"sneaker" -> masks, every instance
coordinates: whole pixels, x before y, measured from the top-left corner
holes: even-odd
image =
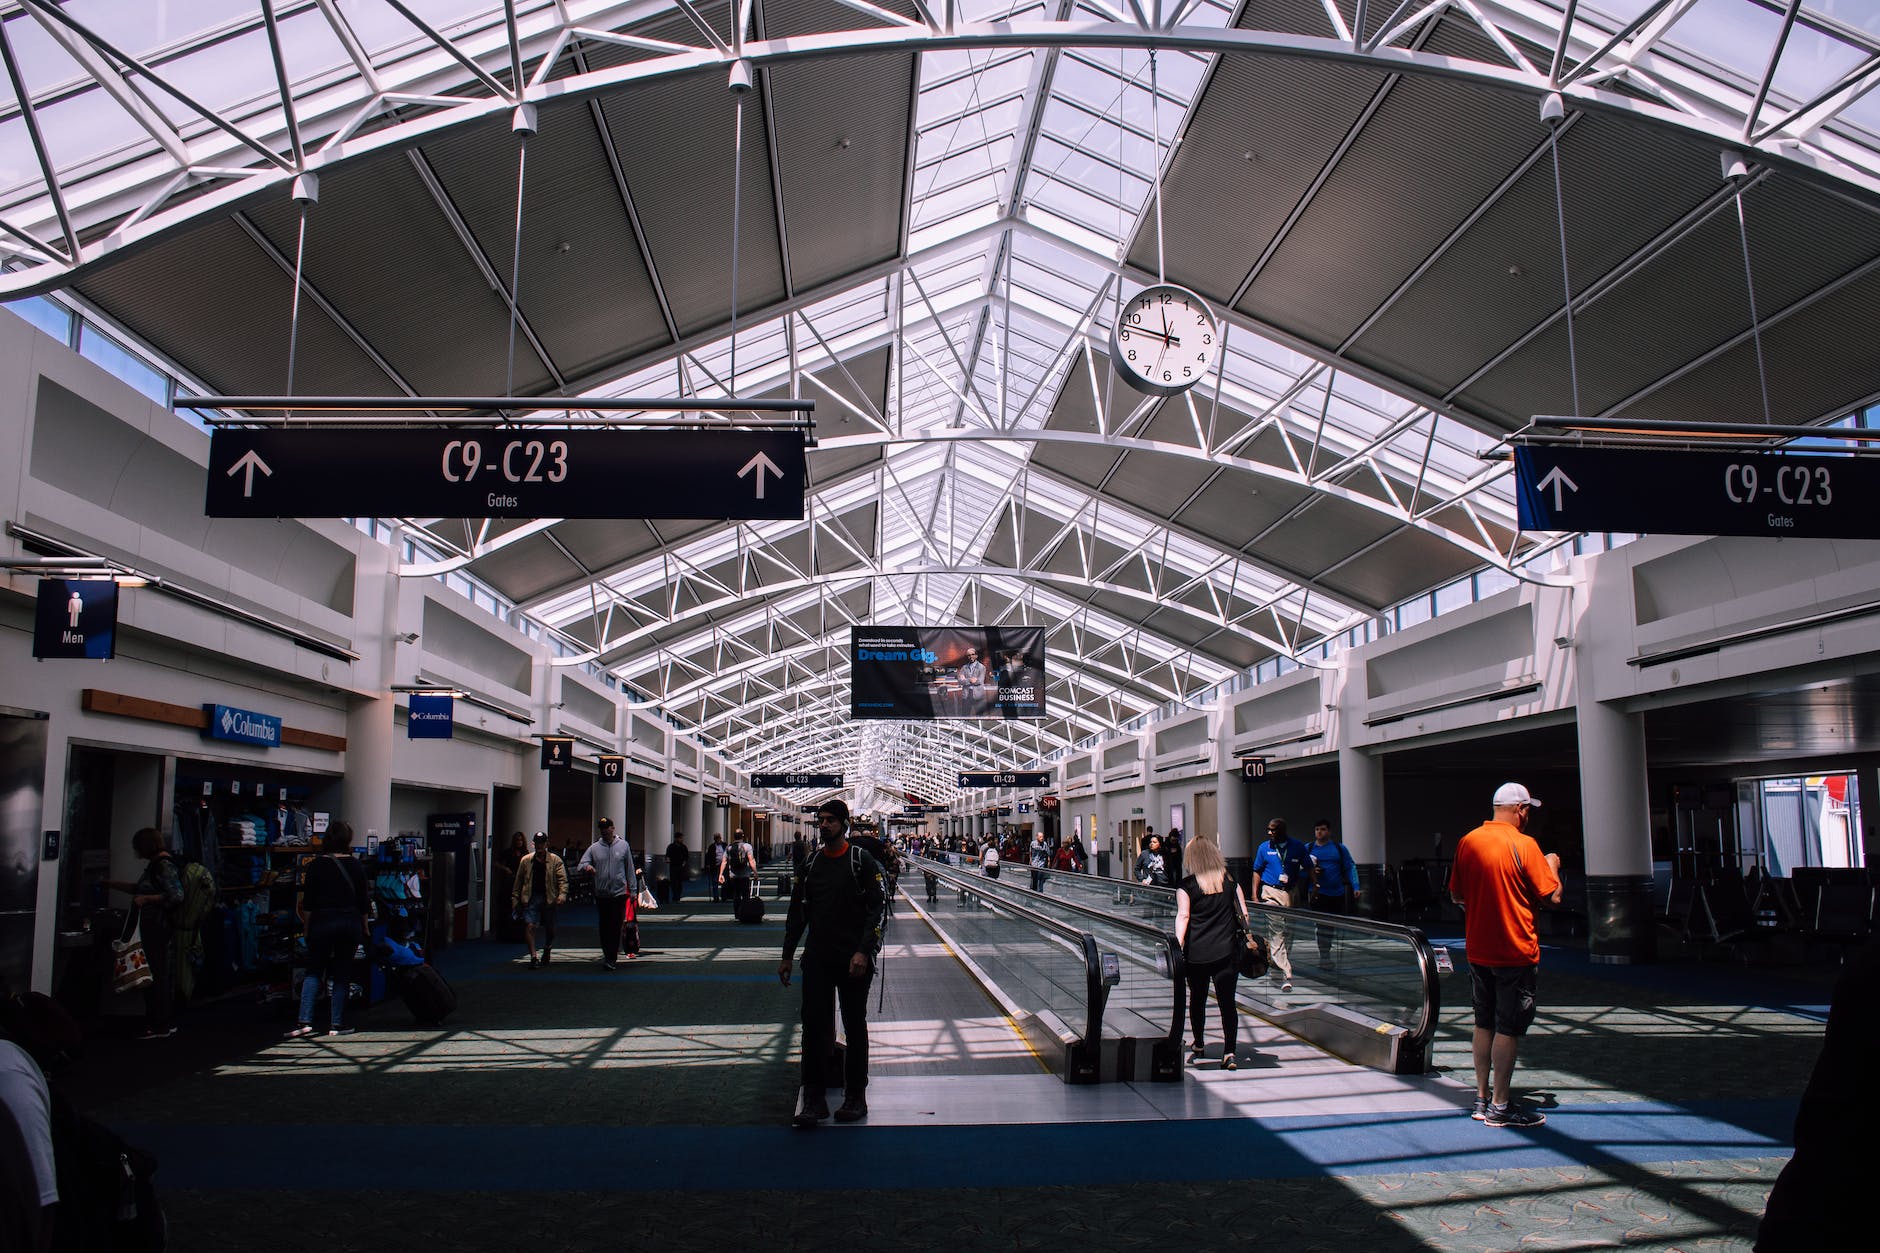
[[[539,958],[531,954],[528,965],[532,969],[539,968],[541,963]]]
[[[835,1112],[834,1117],[836,1122],[847,1123],[857,1122],[867,1117],[867,1107],[863,1097],[857,1095],[846,1098],[844,1102]]]
[[[1280,989],[1281,993],[1290,993],[1294,990],[1290,977],[1282,981]]]
[[[615,962],[607,961],[603,960],[600,964],[602,969],[608,971],[613,971],[617,970],[617,966]]]
[[[138,1037],[139,1040],[155,1040],[168,1038],[176,1034],[177,1029],[173,1026],[164,1030],[147,1029],[141,1032]]]
[[[356,1028],[349,1025],[338,1026],[330,1027],[326,1033],[327,1037],[348,1036],[356,1033]]]
[[[1532,1128],[1544,1124],[1546,1120],[1545,1115],[1536,1110],[1526,1109],[1511,1104],[1505,1107],[1489,1106],[1484,1117],[1485,1125],[1496,1127]]]
[[[1480,1121],[1485,1121],[1489,1107],[1489,1102],[1483,1099],[1476,1099],[1471,1103],[1470,1115],[1473,1120]]]
[[[1228,1071],[1236,1071],[1238,1067],[1236,1054],[1230,1052],[1225,1054],[1222,1061],[1222,1069]]]
[[[310,1037],[315,1033],[313,1027],[306,1023],[300,1023],[286,1033],[284,1038],[293,1039]]]
[[[635,953],[629,953],[624,955],[628,961],[637,960],[639,954]]]
[[[551,959],[552,950],[544,948],[541,954],[541,962],[544,966],[549,963]]]

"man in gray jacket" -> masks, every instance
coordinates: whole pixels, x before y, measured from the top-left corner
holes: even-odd
[[[578,864],[577,873],[593,874],[593,891],[602,948],[601,968],[611,971],[616,969],[628,895],[635,891],[635,871],[631,850],[625,841],[617,837],[612,820],[604,816],[598,820],[599,840],[588,847]]]

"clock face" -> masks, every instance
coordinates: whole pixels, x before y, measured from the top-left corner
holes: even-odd
[[[1146,288],[1123,305],[1109,340],[1112,360],[1127,382],[1140,391],[1162,395],[1176,395],[1198,383],[1215,358],[1219,345],[1219,332],[1207,304],[1198,295],[1178,286],[1164,284]]]

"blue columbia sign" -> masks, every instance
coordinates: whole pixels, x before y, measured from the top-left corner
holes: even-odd
[[[447,694],[414,694],[409,697],[408,739],[453,739],[454,719],[454,696]]]
[[[205,704],[203,708],[208,717],[208,725],[204,733],[206,738],[269,747],[278,747],[281,742],[282,719],[278,717],[218,704]]]

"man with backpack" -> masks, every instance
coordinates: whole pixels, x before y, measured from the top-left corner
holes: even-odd
[[[721,890],[721,896],[735,904],[749,894],[754,885],[756,862],[753,846],[748,842],[743,831],[735,830],[720,868],[718,880]]]
[[[865,1119],[869,1044],[865,1009],[885,929],[887,891],[885,870],[874,856],[849,840],[849,813],[845,802],[835,798],[819,806],[817,821],[822,846],[806,874],[795,883],[787,919],[779,979],[789,987],[797,945],[807,929],[808,939],[803,955],[802,1004],[802,1105],[792,1125],[809,1129],[830,1116],[826,1095],[826,1067],[834,1046],[834,1016],[839,1002],[845,1038],[843,1104],[834,1116],[840,1123]]]
[[[1322,817],[1314,824],[1314,842],[1307,851],[1310,862],[1311,891],[1308,900],[1308,907],[1318,912],[1345,915],[1354,913],[1359,884],[1354,861],[1344,843],[1333,841],[1330,822]],[[1334,928],[1320,924],[1315,931],[1321,966],[1334,969],[1332,952],[1336,933]]]

